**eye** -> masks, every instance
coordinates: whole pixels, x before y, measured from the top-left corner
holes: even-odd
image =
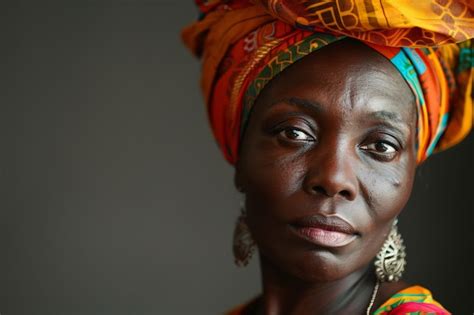
[[[290,127],[288,128],[283,129],[285,130],[280,131],[279,135],[280,135],[287,139],[298,141],[306,141],[310,142],[316,140],[312,136],[305,132],[299,129]]]
[[[378,141],[363,145],[359,148],[367,152],[373,156],[377,159],[384,161],[389,161],[393,160],[396,156],[399,150],[396,145],[386,141]]]
[[[377,142],[362,146],[360,147],[364,150],[373,151],[379,153],[383,153],[388,154],[397,152],[397,150],[394,146],[387,142],[381,141]]]

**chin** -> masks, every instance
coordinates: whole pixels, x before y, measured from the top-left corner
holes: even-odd
[[[261,257],[262,261],[273,266],[277,270],[302,281],[311,283],[320,282],[331,282],[343,278],[352,273],[361,267],[356,265],[353,259],[339,255],[327,250],[288,250],[281,252],[261,253]]]

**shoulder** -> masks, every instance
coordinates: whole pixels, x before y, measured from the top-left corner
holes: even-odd
[[[431,292],[427,289],[418,285],[410,286],[398,291],[389,297],[374,313],[376,315],[394,315],[409,314],[415,312],[422,314],[451,314],[438,303],[438,302],[434,300]]]

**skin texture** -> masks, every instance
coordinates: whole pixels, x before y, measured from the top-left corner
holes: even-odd
[[[235,186],[246,195],[247,223],[259,249],[263,284],[263,293],[252,312],[260,314],[365,314],[375,282],[372,261],[382,245],[395,219],[408,201],[412,189],[416,167],[416,109],[413,95],[405,81],[389,61],[368,47],[354,40],[345,39],[312,53],[286,69],[266,86],[256,101],[241,143],[235,178]],[[300,237],[294,231],[295,220],[315,215],[341,218],[353,226],[355,239],[347,245],[335,248],[318,245]],[[383,283],[380,289],[373,310],[395,292],[408,285],[401,283]]]

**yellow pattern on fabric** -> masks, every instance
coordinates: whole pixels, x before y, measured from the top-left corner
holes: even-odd
[[[393,296],[378,308],[373,314],[376,315],[388,314],[388,312],[394,309],[398,306],[404,303],[413,302],[423,303],[435,305],[444,310],[441,304],[434,300],[431,292],[427,289],[423,287],[419,286],[411,286],[394,294]]]
[[[382,45],[393,46],[404,46],[417,47],[436,44],[442,44],[463,41],[473,37],[474,27],[472,20],[474,18],[473,11],[474,5],[471,0],[336,0],[319,0],[299,1],[301,4],[295,4],[288,0],[257,0],[257,2],[265,6],[270,14],[291,24],[297,23],[306,26],[317,27]],[[294,8],[298,6],[305,5],[306,12],[299,12]],[[288,13],[282,15],[282,11]]]

